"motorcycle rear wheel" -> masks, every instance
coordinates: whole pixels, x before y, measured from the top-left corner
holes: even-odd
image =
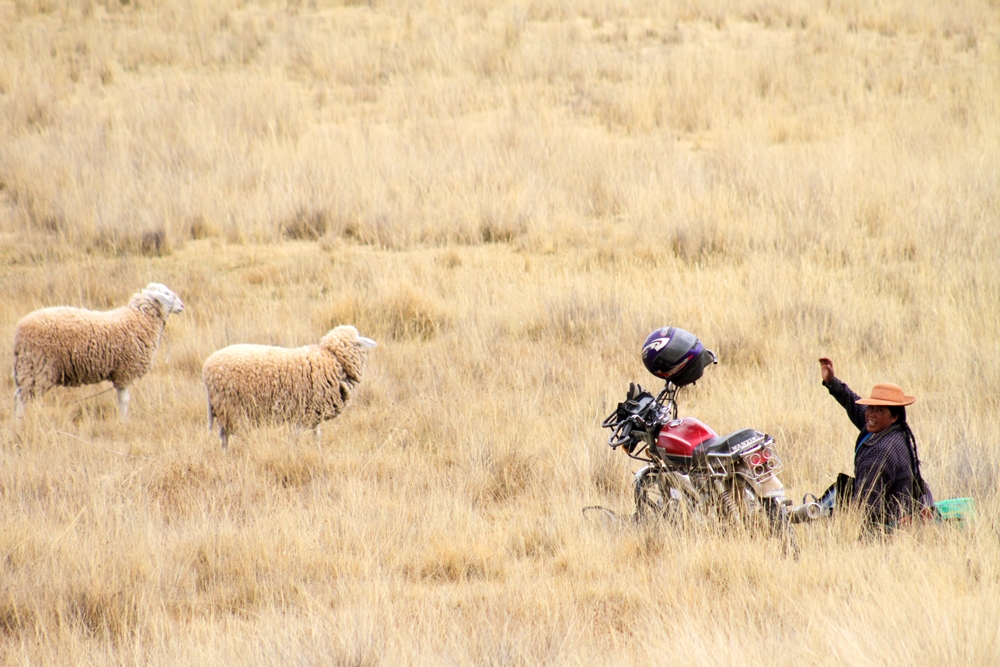
[[[799,550],[793,526],[790,522],[786,504],[771,498],[764,498],[757,495],[751,483],[743,477],[737,476],[731,480],[730,492],[737,511],[737,520],[744,527],[764,534],[768,534],[781,540],[783,553],[798,558]]]
[[[732,521],[746,528],[760,528],[767,520],[765,513],[765,500],[759,497],[750,482],[741,476],[735,476],[725,482],[726,490],[730,497],[729,503],[720,508],[727,514]]]

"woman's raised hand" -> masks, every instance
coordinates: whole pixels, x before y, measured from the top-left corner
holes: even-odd
[[[833,363],[829,358],[821,357],[819,361],[821,369],[821,375],[824,383],[828,383],[835,378]]]

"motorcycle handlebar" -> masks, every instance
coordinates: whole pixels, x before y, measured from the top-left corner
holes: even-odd
[[[608,440],[609,447],[617,447],[631,441],[631,434],[632,424],[628,421],[621,421]]]
[[[608,445],[615,448],[635,440],[633,429],[649,432],[657,424],[661,422],[661,416],[664,406],[663,401],[665,396],[668,400],[667,405],[676,410],[676,405],[673,401],[673,395],[676,391],[676,387],[667,382],[663,391],[655,398],[647,392],[638,387],[639,393],[635,393],[635,387],[630,388],[626,401],[619,404],[615,411],[608,415],[601,423],[601,427],[612,429],[612,433],[608,439]],[[643,415],[651,417],[648,422]]]
[[[651,424],[638,415],[632,415],[618,423],[608,440],[608,445],[614,448],[635,441],[637,436],[632,432],[636,430],[646,432],[650,430]]]

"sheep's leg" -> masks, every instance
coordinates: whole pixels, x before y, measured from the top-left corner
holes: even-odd
[[[214,414],[211,402],[211,396],[206,387],[207,413],[208,411],[208,427],[209,431],[213,430],[215,420],[214,418]]]
[[[45,382],[38,382],[35,377],[33,368],[18,368],[19,359],[15,352],[14,360],[15,366],[14,377],[14,381],[16,389],[14,397],[15,404],[14,409],[15,419],[20,420],[25,416],[28,401],[40,396],[46,392],[47,388]],[[43,391],[38,391],[39,384],[43,387]]]
[[[24,417],[26,405],[26,401],[21,388],[19,387],[16,391],[14,397],[14,409],[15,419],[19,421]]]
[[[318,449],[318,450],[322,451],[321,432],[321,428],[318,423],[312,430],[314,435],[314,440]]]
[[[219,433],[221,441],[221,446],[223,451],[227,451],[228,445],[228,433],[225,427],[220,426]]]
[[[130,399],[129,391],[128,387],[117,388],[116,386],[118,397],[118,402],[121,421],[126,421],[128,417],[128,406]]]
[[[21,390],[20,387],[14,393],[14,419],[20,420],[24,418],[24,396],[21,395]]]

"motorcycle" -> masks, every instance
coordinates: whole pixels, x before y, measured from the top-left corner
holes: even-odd
[[[668,380],[657,396],[631,382],[626,398],[602,422],[603,427],[612,429],[607,444],[613,449],[622,448],[629,457],[646,464],[634,474],[633,483],[635,505],[634,522],[657,518],[681,524],[716,522],[723,525],[738,525],[754,529],[764,529],[784,539],[785,547],[797,552],[792,525],[820,518],[823,511],[817,502],[809,502],[794,507],[777,475],[784,469],[771,436],[751,428],[741,429],[721,437],[707,425],[693,417],[678,418],[677,394],[680,388]]]

